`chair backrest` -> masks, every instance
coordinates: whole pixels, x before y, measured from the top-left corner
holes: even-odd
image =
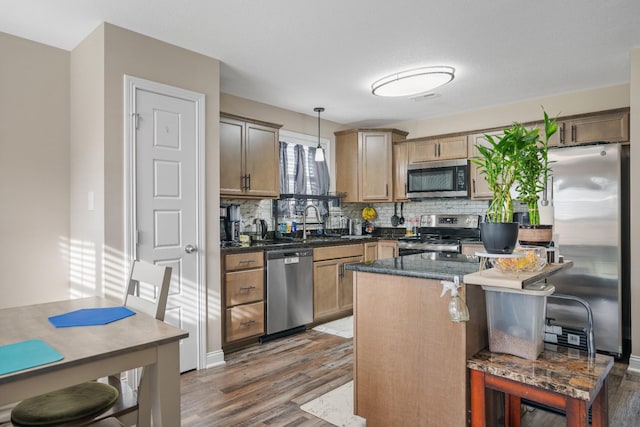
[[[143,312],[152,316],[159,320],[164,321],[166,307],[171,278],[172,268],[167,266],[160,266],[141,261],[134,260],[132,266],[129,280],[124,298],[124,306]],[[153,299],[143,297],[143,285],[151,285]],[[144,290],[146,294],[146,287]]]

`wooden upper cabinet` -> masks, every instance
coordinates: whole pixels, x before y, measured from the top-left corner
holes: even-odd
[[[559,122],[558,136],[559,140],[558,146],[586,144],[598,142],[629,142],[629,111],[622,112],[597,114],[589,117],[571,119]]]
[[[468,152],[468,148],[467,135],[433,139],[417,140],[413,140],[409,142],[408,162],[411,164],[432,161],[456,159],[462,159],[467,158]]]
[[[237,198],[274,198],[279,196],[279,131],[280,125],[252,120],[221,113],[220,124],[220,195]]]
[[[360,201],[392,201],[392,184],[393,180],[392,167],[392,146],[390,133],[386,132],[369,132],[360,132],[358,137],[360,168],[359,182],[360,196]]]
[[[279,129],[251,123],[247,123],[245,161],[245,170],[249,180],[246,190],[248,195],[252,196],[279,197]]]
[[[245,139],[245,122],[229,118],[221,117],[220,124],[220,193],[231,196],[239,196],[243,194],[243,178],[244,174],[243,157],[244,148],[242,143]]]
[[[469,162],[470,196],[471,199],[480,200],[489,200],[493,198],[493,194],[490,190],[485,175],[480,172],[475,164],[471,161]],[[470,135],[468,139],[468,150],[470,159],[479,155],[476,145],[488,145],[488,141],[485,137],[485,133],[476,134]],[[487,134],[497,138],[501,137],[503,135],[503,131],[496,131],[494,132],[487,132]]]
[[[407,196],[407,177],[408,155],[409,143],[399,143],[393,145],[393,171],[394,175],[393,180],[393,200],[403,202],[409,200]]]
[[[336,132],[336,190],[340,193],[346,193],[343,202],[388,202],[393,201],[393,167],[392,146],[393,142],[404,139],[408,133],[395,129],[355,129],[344,131]]]

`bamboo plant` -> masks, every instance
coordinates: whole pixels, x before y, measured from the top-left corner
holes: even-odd
[[[538,130],[527,130],[521,123],[514,123],[511,128],[505,129],[502,137],[496,138],[490,135],[484,135],[489,145],[475,145],[480,155],[470,160],[477,165],[481,173],[485,175],[490,190],[493,194],[493,198],[488,208],[486,218],[488,222],[513,222],[513,202],[511,194],[511,189],[519,175],[521,154],[525,148],[537,142],[538,138]]]
[[[529,216],[529,224],[533,226],[540,224],[540,215],[538,205],[540,193],[547,188],[548,177],[551,170],[549,164],[548,155],[549,139],[557,130],[558,126],[555,117],[552,121],[544,109],[544,128],[545,136],[544,140],[540,139],[538,129],[527,131],[532,135],[527,137],[520,148],[518,161],[516,181],[516,191],[518,194],[518,199],[527,205]]]

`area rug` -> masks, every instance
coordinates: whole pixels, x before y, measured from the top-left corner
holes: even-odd
[[[362,427],[366,426],[366,419],[353,414],[353,380],[299,407],[303,410],[323,420],[336,426],[345,427]]]
[[[353,338],[353,316],[349,316],[344,318],[316,326],[312,329],[314,330],[339,336],[345,338]]]

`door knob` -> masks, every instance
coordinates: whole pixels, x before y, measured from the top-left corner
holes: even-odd
[[[197,248],[193,245],[189,244],[185,246],[185,252],[188,253],[193,253],[197,251]]]

